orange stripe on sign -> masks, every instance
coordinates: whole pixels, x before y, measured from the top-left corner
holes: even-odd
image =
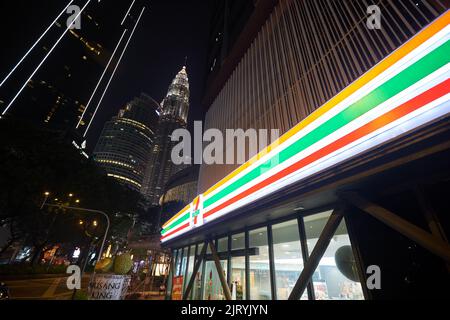
[[[350,85],[321,107],[315,111],[305,119],[287,132],[276,141],[235,170],[205,192],[203,196],[207,196],[229,181],[256,162],[268,153],[274,150],[280,145],[284,143],[290,138],[307,126],[353,94],[392,66],[443,29],[450,24],[450,11],[447,11],[434,22],[424,29],[405,44],[375,66],[365,74]]]

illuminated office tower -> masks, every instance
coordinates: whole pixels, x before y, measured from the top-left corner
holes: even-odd
[[[136,191],[140,191],[143,183],[145,170],[149,161],[151,153],[151,147],[155,137],[154,131],[158,121],[159,104],[147,95],[143,94],[140,97],[136,98],[127,104],[125,108],[120,111],[119,114],[110,121],[106,123],[100,137],[93,154],[95,162],[106,171],[107,175],[116,179]]]

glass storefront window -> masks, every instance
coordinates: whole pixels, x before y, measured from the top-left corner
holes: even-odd
[[[207,261],[205,265],[205,270],[204,285],[203,292],[204,290],[203,300],[225,300],[225,296],[223,290],[217,271],[214,261]],[[221,263],[224,273],[226,279],[227,261],[222,260]]]
[[[185,247],[182,252],[183,256],[182,254],[181,268],[180,273],[179,275],[185,277],[186,273],[187,264],[188,258],[188,247]]]
[[[241,234],[232,235],[232,243],[231,243],[233,251],[234,250],[245,249],[245,233],[239,233]]]
[[[193,291],[192,295],[192,299],[195,300],[201,300],[202,298],[202,279],[203,273],[202,273],[204,262],[202,262],[198,271],[195,276],[195,279],[192,291]],[[196,262],[202,250],[204,245],[203,243],[198,244],[197,253]]]
[[[193,272],[195,261],[195,254],[196,246],[194,245],[190,247],[189,257],[187,269],[187,276],[185,280],[184,281],[184,290],[186,290],[187,285],[191,278]],[[192,295],[192,290],[191,293]]]
[[[315,299],[320,300],[360,300],[364,299],[362,288],[358,276],[357,269],[347,229],[343,220],[330,243],[313,276],[313,280]],[[308,250],[310,254],[315,246],[332,212],[332,211],[306,217],[304,219]]]
[[[182,249],[178,249],[176,252],[176,257],[175,272],[175,276],[180,276],[181,274],[181,265],[182,253]]]
[[[177,250],[173,250],[172,252],[171,261],[171,266],[169,269],[169,273],[168,277],[167,282],[166,299],[171,299],[172,287],[172,279],[174,275],[174,272],[176,267],[176,263],[175,259],[176,259]]]
[[[303,269],[303,263],[298,224],[297,219],[282,223],[278,224],[272,226],[273,234],[273,245],[276,284],[277,300],[287,300],[293,288]],[[307,297],[306,289],[304,295],[302,299],[308,298]]]
[[[270,272],[269,253],[267,227],[258,229],[249,232],[249,253],[250,273],[249,277],[250,287],[250,300],[271,300],[271,289]]]
[[[231,275],[230,280],[231,284],[230,289],[232,293],[233,300],[245,300],[246,294],[245,259],[245,255],[237,256],[235,255],[231,257]],[[245,233],[241,233],[232,236],[231,240],[232,250],[245,250]]]
[[[227,252],[228,250],[228,237],[226,237],[218,240],[217,248],[217,252],[221,253],[223,252]]]

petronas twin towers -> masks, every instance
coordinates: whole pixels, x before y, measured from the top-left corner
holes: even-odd
[[[120,111],[118,115],[104,125],[105,126],[94,151],[94,158],[98,165],[104,169],[108,175],[131,188],[142,193],[151,205],[158,205],[166,184],[171,176],[183,168],[175,166],[171,160],[171,151],[174,145],[171,140],[172,131],[181,128],[186,128],[189,109],[189,80],[184,66],[172,82],[166,96],[161,104],[144,94],[128,103],[124,109]]]
[[[166,96],[161,104],[161,112],[149,163],[146,171],[144,180],[141,191],[153,205],[159,204],[160,198],[164,191],[164,186],[172,175],[182,169],[175,166],[171,160],[171,151],[175,144],[171,139],[172,132],[177,129],[182,128],[186,128],[189,109],[189,99],[190,95],[189,86],[189,82],[186,67],[183,67],[172,82]]]

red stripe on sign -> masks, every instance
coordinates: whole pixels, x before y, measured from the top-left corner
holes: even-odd
[[[197,211],[199,209],[200,199],[198,196],[195,207],[195,211]]]
[[[168,233],[162,236],[161,239],[162,240],[174,234],[179,232],[180,231],[181,231],[189,226],[189,223],[185,224],[172,231],[171,231]]]
[[[389,112],[372,121],[360,128],[346,135],[334,142],[297,162],[245,191],[204,214],[205,218],[252,194],[277,181],[326,156],[331,153],[336,151],[357,140],[395,121],[445,95],[450,92],[450,79],[447,80]]]

